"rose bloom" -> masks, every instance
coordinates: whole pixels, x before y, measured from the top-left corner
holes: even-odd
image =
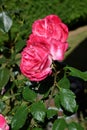
[[[50,55],[49,54],[48,50],[45,45],[49,45],[45,43],[47,42],[46,41],[42,42],[41,40],[40,42],[38,38],[33,39],[32,37],[32,40],[28,41],[30,43],[26,43],[28,44],[27,47],[25,47],[21,54],[21,58],[20,67],[21,72],[32,81],[40,81],[44,79],[49,75],[50,75],[52,71],[51,68],[52,60]]]
[[[68,43],[66,42],[64,42],[64,43],[54,39],[51,40],[51,45],[50,43],[47,39],[41,36],[37,36],[37,35],[31,34],[29,37],[28,41],[27,39],[27,46],[33,45],[38,46],[39,46],[44,49],[46,49],[46,53],[48,50],[48,54],[53,58],[51,59],[61,61],[64,59],[64,55],[68,47]]]
[[[54,15],[48,15],[50,16],[46,16],[45,18],[38,20],[35,21],[32,26],[32,30],[33,34],[34,34],[38,36],[42,36],[50,40],[53,39],[58,40],[62,42],[65,42],[67,40],[68,34],[68,28],[61,20],[58,16]]]
[[[9,127],[4,116],[1,114],[0,115],[0,130],[9,130]]]
[[[42,37],[32,34],[28,37],[30,38],[27,40],[27,46],[31,47],[30,46],[30,45],[35,46],[37,46],[44,49],[46,52],[50,54],[49,47],[50,49],[50,45],[46,38]]]
[[[50,54],[52,55],[52,59],[55,60],[62,61],[64,59],[64,55],[68,47],[68,43],[66,42],[64,42],[64,43],[57,40],[52,39],[50,49]]]
[[[64,59],[64,55],[68,47],[68,43],[66,41],[68,37],[68,30],[67,26],[63,23],[59,17],[55,15],[48,15],[50,16],[46,16],[45,18],[38,20],[35,21],[32,26],[32,31],[33,35],[35,35],[42,38],[42,37],[46,39],[47,39],[47,40],[50,45],[50,46],[49,50],[51,55],[52,55],[52,59],[55,60],[62,61]]]

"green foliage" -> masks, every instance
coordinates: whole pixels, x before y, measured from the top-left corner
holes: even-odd
[[[0,113],[2,113],[2,112],[5,108],[5,103],[1,101],[0,102]]]
[[[30,109],[31,111],[32,116],[33,114],[34,119],[35,119],[41,122],[45,122],[44,121],[46,114],[46,109],[43,103],[41,102],[37,102],[33,104],[32,105]]]
[[[58,119],[54,122],[52,130],[63,130],[67,128],[67,125],[64,119]]]
[[[28,113],[28,111],[27,106],[23,105],[21,105],[17,110],[13,118],[12,119],[11,125],[13,130],[19,130],[24,124],[26,120]]]
[[[61,87],[60,94],[60,101],[62,106],[68,111],[73,113],[74,111],[75,113],[76,107],[75,95],[71,90],[67,89],[62,89]]]
[[[70,24],[77,19],[81,17],[85,19],[87,14],[86,4],[86,0],[82,1],[78,0],[71,0],[73,1],[65,0],[60,1],[62,0],[57,1],[57,0],[52,1],[50,0],[46,1],[42,0],[23,0],[13,0],[9,1],[5,0],[1,0],[0,7],[0,31],[1,29],[0,36],[0,113],[3,113],[7,118],[8,122],[11,127],[10,129],[13,130],[20,130],[18,129],[25,130],[43,130],[46,124],[47,123],[52,119],[54,123],[53,124],[53,130],[65,130],[63,129],[67,128],[70,130],[74,129],[78,130],[82,130],[83,128],[79,125],[73,122],[69,124],[65,122],[66,116],[67,118],[67,113],[65,113],[65,110],[70,113],[72,114],[77,111],[77,107],[75,98],[75,94],[70,90],[70,83],[68,77],[71,76],[78,77],[84,80],[85,81],[87,81],[87,72],[82,72],[72,67],[67,66],[59,70],[56,69],[51,77],[49,77],[44,81],[38,83],[32,82],[31,82],[20,73],[19,64],[20,66],[20,53],[21,51],[24,47],[26,43],[26,39],[28,38],[29,33],[31,33],[31,28],[32,22],[37,19],[41,18],[49,14],[53,14],[54,13],[59,15],[65,23]],[[59,117],[58,112],[59,112],[61,108],[63,113],[63,118],[59,119],[53,117]],[[50,108],[54,106],[54,109]],[[52,65],[55,66],[55,63]]]
[[[9,69],[5,68],[1,68],[3,69],[0,69],[0,89],[4,88],[5,86],[8,82],[10,76],[9,73]]]
[[[3,13],[0,13],[0,30],[4,32],[8,32],[10,29],[12,25],[12,21],[9,16],[7,16],[5,12],[1,12]]]
[[[25,41],[24,40],[20,40],[20,41],[16,43],[15,47],[15,51],[16,53],[20,52],[25,45]]]
[[[67,0],[63,0],[61,4],[60,2],[60,5],[57,11],[58,11],[59,16],[61,17],[64,22],[71,26],[74,26],[75,24],[76,23],[80,20],[84,20],[82,21],[86,20],[87,16],[87,12],[86,8],[87,2],[86,0],[80,1],[82,0],[70,0],[72,1]]]
[[[67,68],[70,72],[70,75],[75,76],[84,80],[85,81],[87,81],[87,71],[83,72],[82,72],[79,70],[75,68],[71,67],[65,67],[66,70]]]
[[[79,20],[82,21],[86,21],[87,15],[87,11],[86,7],[87,3],[87,0],[82,0],[84,1],[78,0],[60,0],[53,0],[55,1],[47,0],[48,1],[40,0],[29,0],[21,1],[23,0],[16,1],[18,0],[13,0],[9,1],[5,0],[2,3],[3,7],[5,12],[8,12],[8,16],[9,14],[12,18],[14,22],[12,29],[13,32],[17,33],[17,30],[20,30],[19,34],[20,38],[22,36],[26,38],[28,36],[25,34],[29,34],[31,31],[31,27],[33,22],[37,19],[43,18],[45,16],[51,14],[56,14],[60,16],[60,17],[63,21],[65,23],[70,27],[75,25]],[[20,6],[21,4],[21,8]]]
[[[47,111],[47,118],[49,119],[56,115],[57,115],[57,110],[49,109]]]
[[[57,93],[54,99],[55,103],[55,104],[57,108],[61,108],[60,105],[60,95],[58,94]]]
[[[36,97],[36,93],[27,87],[25,87],[23,91],[23,98],[27,101],[33,102],[34,101]]]
[[[84,130],[82,126],[81,125],[74,122],[73,122],[69,124],[68,127],[69,130]]]
[[[43,130],[40,128],[34,128],[31,130]]]
[[[65,75],[58,83],[59,86],[63,88],[67,88],[66,89],[70,88],[70,84],[69,80]]]

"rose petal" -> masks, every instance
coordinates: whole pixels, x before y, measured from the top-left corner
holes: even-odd
[[[66,51],[68,47],[68,43],[63,43],[59,41],[53,40],[52,41],[50,49],[50,52],[52,56],[52,59],[55,60],[62,61],[64,58],[65,51]]]
[[[9,127],[4,116],[1,114],[0,115],[0,129],[3,130],[9,130]]]
[[[28,46],[25,48],[24,49],[22,53],[22,55],[20,65],[20,69],[22,73],[32,81],[40,81],[47,77],[51,72],[51,68],[52,60],[48,52],[43,49],[41,45],[41,47],[39,46],[34,46],[30,45],[32,46]]]

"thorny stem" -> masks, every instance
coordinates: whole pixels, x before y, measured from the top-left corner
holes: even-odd
[[[9,99],[17,96],[21,94],[19,93],[15,93],[17,94],[13,94],[13,95],[8,97],[4,99],[2,99],[3,102],[9,100]]]
[[[51,101],[53,97],[55,89],[55,87],[58,87],[57,82],[56,83],[57,76],[60,72],[61,71],[57,71],[57,73],[55,69],[54,81],[54,83],[52,87],[51,88],[51,94],[49,95],[49,99],[47,104],[47,108],[48,108]]]

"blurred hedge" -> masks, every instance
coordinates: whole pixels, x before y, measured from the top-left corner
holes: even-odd
[[[43,18],[45,16],[51,14],[56,14],[60,16],[60,17],[63,21],[65,23],[69,26],[70,29],[74,28],[80,24],[82,23],[82,24],[86,23],[87,15],[87,0],[52,0],[54,1],[50,0],[10,0],[12,1],[4,0],[0,0],[0,3],[4,11],[7,11],[13,20],[14,24],[13,25],[13,29],[15,32],[19,30],[20,30],[20,33],[23,34],[23,37],[25,37],[24,34],[29,34],[31,31],[31,26],[32,22],[33,22],[37,19]],[[1,9],[0,11],[1,13]]]
[[[60,4],[56,12],[58,13],[56,14],[60,14],[59,15],[66,24],[69,24],[67,25],[71,28],[69,29],[73,29],[77,27],[82,25],[87,24],[87,0],[62,0],[62,2],[60,2]]]

